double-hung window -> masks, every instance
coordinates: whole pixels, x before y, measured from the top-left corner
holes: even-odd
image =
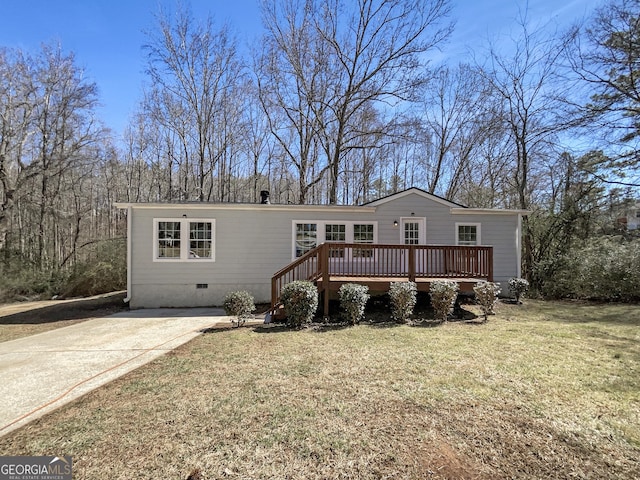
[[[183,219],[154,219],[154,240],[153,257],[154,261],[215,261],[215,219]]]
[[[346,243],[346,224],[325,224],[325,242],[337,242]],[[344,248],[333,248],[329,250],[329,258],[344,258],[345,251]]]
[[[318,245],[317,239],[318,233],[317,224],[313,223],[296,223],[295,240],[295,256],[299,257],[303,255],[314,248]]]
[[[189,258],[197,259],[198,258],[212,258],[212,222],[200,221],[193,222],[189,221]]]
[[[481,245],[481,227],[479,223],[456,223],[456,244],[462,246],[472,246]]]
[[[353,227],[354,243],[370,244],[374,243],[374,224],[354,224]],[[373,256],[373,249],[369,248],[362,248],[360,249],[354,249],[353,254],[354,257],[358,257],[369,258]]]
[[[181,225],[180,221],[159,221],[156,223],[156,227],[157,241],[156,239],[157,250],[156,257],[159,259],[179,259],[181,254]]]

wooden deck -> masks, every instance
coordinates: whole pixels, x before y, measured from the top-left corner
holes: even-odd
[[[415,281],[419,291],[428,291],[431,283],[436,280],[449,279],[459,283],[461,291],[472,291],[474,285],[483,280],[493,281],[493,247],[464,246],[399,245],[324,243],[308,252],[275,274],[272,278],[271,308],[275,312],[280,302],[280,294],[284,285],[296,280],[306,280],[315,282],[323,298],[324,316],[328,315],[330,293],[338,290],[342,284],[356,283],[368,286],[371,291],[388,291],[392,282],[403,281]]]

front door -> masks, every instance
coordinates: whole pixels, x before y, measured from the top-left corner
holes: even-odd
[[[405,245],[416,245],[425,244],[425,218],[406,217],[401,219],[401,227],[400,231],[401,237],[400,242]]]
[[[400,231],[401,238],[400,239],[401,244],[406,245],[420,245],[425,244],[426,223],[424,218],[407,217],[405,218],[401,218]],[[408,255],[404,251],[403,256],[404,265],[403,268],[405,272],[408,272]],[[417,264],[416,267],[416,274],[422,269],[418,266],[422,263],[418,260],[419,255],[416,255]]]

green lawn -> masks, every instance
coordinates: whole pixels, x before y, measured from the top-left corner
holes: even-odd
[[[348,328],[290,331],[280,328],[219,330],[202,336],[166,356],[1,439],[2,455],[73,455],[75,479],[185,479],[193,469],[201,469],[202,478],[268,479],[492,478],[640,478],[640,308],[636,305],[603,305],[529,301],[523,306],[501,304],[486,324],[454,322],[434,327],[382,325],[362,325]]]

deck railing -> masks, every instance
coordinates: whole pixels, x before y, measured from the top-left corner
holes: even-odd
[[[282,289],[286,284],[296,280],[318,281],[323,291],[327,293],[331,277],[380,278],[395,278],[413,281],[420,278],[475,278],[493,281],[493,247],[487,246],[410,245],[391,245],[352,243],[324,243],[309,251],[272,276],[272,310],[278,305]]]
[[[321,245],[307,252],[273,275],[272,280],[271,303],[272,311],[279,302],[282,290],[285,285],[296,280],[302,280],[317,281],[322,275],[322,269],[323,261],[321,257],[325,249],[324,244]]]

